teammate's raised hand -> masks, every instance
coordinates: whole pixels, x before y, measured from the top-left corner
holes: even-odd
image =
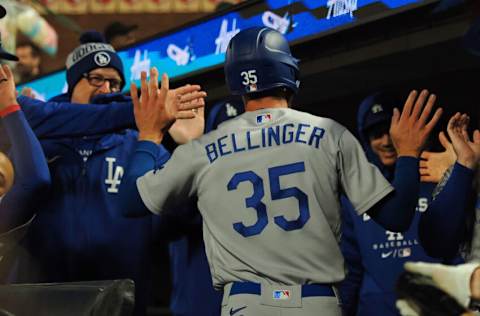
[[[466,167],[472,169],[476,168],[480,160],[480,132],[476,129],[473,134],[473,140],[470,139],[467,130],[470,119],[467,114],[456,113],[455,115],[451,117],[448,123],[447,131],[452,143],[453,148],[457,156],[457,162]]]
[[[198,109],[190,111],[189,115],[194,115],[194,117],[190,119],[181,119],[177,120],[170,128],[168,132],[177,144],[184,144],[203,135],[205,126],[204,111],[204,107]]]
[[[390,130],[392,141],[396,149],[399,156],[406,156],[419,157],[421,151],[430,133],[438,121],[442,113],[442,108],[437,109],[431,119],[427,121],[435,103],[437,97],[433,94],[429,95],[429,91],[423,90],[419,95],[414,89],[409,95],[401,114],[397,108],[394,109]]]
[[[147,140],[159,143],[162,141],[164,134],[177,119],[186,119],[195,117],[195,113],[190,110],[199,108],[204,106],[204,98],[207,94],[203,91],[200,91],[200,86],[196,85],[188,85],[172,90],[169,89],[169,80],[167,75],[163,73],[160,90],[158,87],[158,72],[154,66],[150,71],[150,78],[147,83],[146,72],[141,72],[141,95],[139,99],[136,85],[132,83],[131,86],[132,99],[134,104],[134,111],[135,119],[139,133],[139,140]]]
[[[2,110],[10,105],[17,104],[16,98],[16,94],[15,85],[13,74],[9,66],[5,64],[0,65],[0,110]]]
[[[439,133],[439,141],[446,151],[440,152],[432,152],[426,151],[422,152],[421,156],[422,160],[420,162],[420,174],[422,182],[429,182],[438,183],[441,179],[449,167],[454,164],[457,158],[454,150],[452,145],[448,139],[443,131]]]

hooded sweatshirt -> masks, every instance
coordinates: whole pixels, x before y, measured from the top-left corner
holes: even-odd
[[[408,261],[416,261],[439,262],[427,255],[419,243],[417,230],[420,214],[426,211],[434,185],[422,183],[415,216],[410,228],[404,233],[386,231],[366,214],[359,217],[346,197],[342,197],[342,209],[343,215],[341,248],[346,261],[348,273],[340,288],[343,307],[347,315],[368,316],[378,316],[399,315],[395,305],[396,297],[394,292],[396,280],[402,271],[404,263]],[[387,179],[392,183],[394,174],[394,166],[390,168],[382,164],[377,155],[372,151],[365,126],[369,113],[379,111],[378,105],[383,106],[382,110],[391,112],[392,107],[382,104],[383,100],[376,94],[365,99],[360,106],[357,117],[358,134],[362,145],[370,162],[376,165]],[[389,123],[388,119],[384,122]]]

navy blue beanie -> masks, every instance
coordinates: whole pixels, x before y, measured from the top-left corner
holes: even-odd
[[[369,96],[362,101],[360,108],[369,109],[362,118],[358,118],[364,122],[359,122],[359,126],[363,126],[363,130],[366,131],[377,125],[384,123],[390,124],[393,113],[393,107],[401,108],[401,101],[399,101],[392,95],[388,94],[384,92],[379,92]]]
[[[93,31],[89,31],[82,34],[80,38],[81,45],[74,49],[67,57],[66,66],[67,69],[66,74],[68,86],[68,93],[71,94],[75,85],[82,79],[83,74],[87,74],[91,71],[98,68],[113,68],[117,70],[122,79],[122,89],[125,84],[124,74],[122,61],[114,49],[110,44],[106,43],[103,37],[99,32]]]

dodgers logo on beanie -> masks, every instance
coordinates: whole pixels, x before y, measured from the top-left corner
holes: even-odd
[[[104,67],[110,63],[110,57],[107,53],[103,52],[98,52],[100,53],[96,53],[94,57],[94,60],[97,65],[101,67]]]
[[[75,49],[68,55],[66,63],[67,71],[68,92],[71,94],[75,86],[84,75],[95,69],[109,67],[117,70],[122,79],[122,88],[124,87],[125,81],[122,62],[115,50],[111,45],[106,43],[102,35],[95,31],[89,31],[82,34],[80,38],[81,45]]]

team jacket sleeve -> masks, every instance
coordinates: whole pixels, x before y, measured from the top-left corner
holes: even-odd
[[[136,183],[137,179],[146,173],[151,170],[155,170],[161,167],[162,163],[159,164],[158,158],[159,156],[160,147],[153,142],[145,141],[138,141],[134,152],[121,183],[118,209],[122,210],[122,215],[129,217],[138,217],[150,214],[142,200],[137,189]]]
[[[348,316],[355,316],[356,314],[360,290],[363,278],[364,270],[362,264],[362,259],[355,234],[354,225],[352,217],[354,215],[349,208],[348,202],[342,199],[342,236],[340,244],[341,250],[344,257],[347,268],[347,273],[345,279],[340,284],[339,288],[342,305],[343,315]]]
[[[392,184],[395,189],[395,191],[388,195],[373,206],[368,213],[373,219],[384,228],[392,231],[399,232],[405,231],[409,228],[414,216],[420,191],[419,160],[413,157],[399,157],[396,162],[394,180]]]
[[[150,171],[137,180],[137,185],[138,191],[143,202],[148,209],[155,214],[159,214],[167,210],[177,209],[183,205],[192,203],[196,193],[195,172],[198,168],[195,162],[196,161],[193,149],[193,143],[191,142],[178,147],[173,154],[171,159],[166,163],[163,169]]]
[[[30,125],[38,138],[58,138],[65,137],[84,136],[109,133],[111,132],[135,127],[135,122],[133,112],[133,107],[131,102],[116,102],[107,105],[99,104],[79,104],[59,102],[45,102],[29,98],[24,96],[19,96],[18,101],[21,106]]]
[[[2,119],[7,134],[11,143],[11,157],[15,171],[15,177],[14,184],[11,190],[3,199],[0,204],[0,232],[4,232],[27,222],[35,214],[35,206],[45,198],[48,192],[50,183],[50,176],[48,168],[43,152],[39,143],[28,124],[22,111],[17,111],[8,115]]]
[[[465,232],[467,214],[469,209],[474,207],[469,203],[473,202],[475,194],[472,186],[474,175],[474,171],[459,164],[455,163],[451,174],[444,187],[430,204],[425,212],[421,216],[419,227],[419,235],[421,243],[428,255],[439,258],[451,258],[457,255],[461,241]]]

